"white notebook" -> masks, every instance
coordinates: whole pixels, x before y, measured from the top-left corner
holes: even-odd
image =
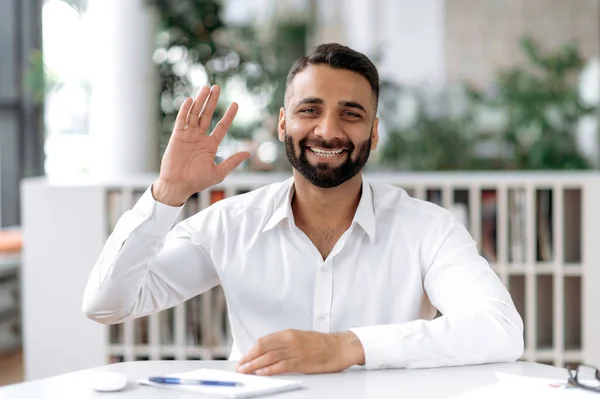
[[[218,397],[229,398],[248,398],[255,397],[297,389],[302,386],[302,382],[298,380],[290,380],[273,377],[266,377],[242,374],[234,372],[212,369],[199,369],[199,370],[169,375],[169,377],[174,377],[192,379],[229,381],[242,382],[244,386],[234,387],[219,387],[211,386],[189,385],[160,384],[151,382],[146,379],[139,381],[140,384],[152,386],[164,389],[176,390]]]

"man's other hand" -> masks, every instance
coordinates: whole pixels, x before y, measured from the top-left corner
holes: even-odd
[[[342,371],[356,364],[364,364],[364,350],[359,340],[352,332],[340,333],[322,333],[310,331],[286,330],[260,338],[253,348],[241,359],[235,371],[247,374],[254,373],[260,375],[272,375],[286,373],[303,373],[308,374],[337,372]]]

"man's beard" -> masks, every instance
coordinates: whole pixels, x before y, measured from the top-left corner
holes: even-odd
[[[285,133],[285,144],[287,156],[292,166],[305,178],[314,185],[321,188],[330,188],[338,186],[349,180],[360,172],[365,165],[369,157],[370,153],[372,139],[370,134],[368,139],[362,142],[356,147],[350,140],[344,141],[340,139],[335,139],[329,142],[319,138],[313,138],[309,141],[307,137],[299,141],[300,156],[296,155],[293,138]],[[311,151],[306,147],[317,147],[325,149],[345,148],[347,152],[345,161],[340,166],[332,166],[327,163],[319,163],[315,166],[310,163],[307,158],[307,151]]]

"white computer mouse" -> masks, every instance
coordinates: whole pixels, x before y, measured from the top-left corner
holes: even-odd
[[[108,371],[97,371],[92,374],[91,378],[91,382],[94,390],[101,392],[110,392],[119,391],[125,388],[127,384],[127,377],[125,374],[116,372]]]

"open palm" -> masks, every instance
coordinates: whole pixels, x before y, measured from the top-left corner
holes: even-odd
[[[188,98],[183,102],[178,113],[173,132],[162,160],[159,180],[164,185],[168,185],[183,196],[185,201],[190,195],[208,188],[223,181],[227,175],[250,155],[246,152],[240,152],[233,155],[218,165],[214,164],[216,152],[221,141],[232,123],[238,108],[236,103],[231,104],[223,117],[217,124],[210,135],[206,135],[219,98],[220,90],[219,86],[213,86],[210,90],[207,86],[201,90],[195,100]]]

